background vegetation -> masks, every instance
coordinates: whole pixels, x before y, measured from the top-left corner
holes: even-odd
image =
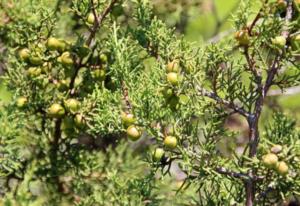
[[[8,156],[1,155],[0,163],[4,172],[0,176],[0,194],[3,198],[0,205],[137,205],[243,205],[242,200],[238,202],[236,197],[229,193],[225,194],[215,194],[230,181],[225,179],[221,186],[213,181],[219,181],[219,176],[205,184],[211,185],[210,189],[199,188],[199,183],[189,185],[184,181],[186,176],[176,163],[172,165],[168,175],[162,175],[165,171],[152,161],[152,153],[156,146],[145,138],[137,142],[128,141],[122,132],[122,124],[119,119],[115,119],[118,95],[113,96],[104,92],[100,87],[93,88],[91,95],[82,98],[85,110],[94,102],[97,106],[93,114],[87,118],[88,126],[88,134],[79,132],[77,146],[89,148],[85,150],[70,149],[72,166],[63,159],[57,160],[57,165],[66,165],[59,174],[60,185],[49,186],[45,182],[53,168],[49,168],[51,158],[41,161],[33,160],[24,173],[17,173],[33,155],[40,154],[39,148],[48,149],[46,141],[40,139],[39,117],[27,117],[26,113],[16,109],[15,103],[21,89],[13,88],[13,82],[0,83],[0,136],[6,137],[1,140],[12,145],[8,150],[0,145],[0,152]],[[183,38],[187,43],[181,47],[191,54],[188,44],[197,45],[208,45],[228,39],[232,39],[236,31],[234,24],[235,20],[241,12],[240,8],[242,1],[236,0],[155,0],[151,2],[154,14],[161,20],[166,23],[166,28],[175,30],[167,30],[161,31],[164,27],[157,26],[158,33],[162,35],[172,33],[176,34],[175,40]],[[35,30],[34,24],[41,21],[40,16],[44,16],[46,23],[50,30],[54,29],[56,35],[68,41],[77,41],[78,36],[74,33],[87,33],[83,22],[78,23],[79,14],[76,18],[71,15],[70,7],[72,0],[58,1],[8,0],[0,0],[0,52],[6,55],[1,56],[0,72],[4,73],[7,62],[7,53],[16,55],[18,48],[14,45],[26,45],[24,38],[28,37],[30,42],[34,42],[38,37],[32,34]],[[291,91],[284,94],[277,88],[272,88],[270,95],[265,101],[266,105],[263,111],[260,127],[271,133],[288,133],[295,136],[299,128],[300,106],[300,92],[296,86]],[[116,23],[122,30],[122,25],[133,24],[130,18],[135,6],[131,1],[125,1],[124,5],[119,5],[113,10],[111,18],[103,28],[103,33],[98,35],[106,41],[103,49],[109,48],[116,55],[124,55],[120,62],[114,63],[115,67],[135,67],[139,70],[138,61],[126,66],[125,59],[136,55],[137,45],[124,39],[106,42],[113,30],[118,33]],[[240,118],[234,115],[227,119],[223,126],[233,132],[227,135],[232,138],[218,143],[217,147],[224,156],[231,156],[231,150],[239,151],[248,141],[243,134],[247,133],[247,123]],[[50,13],[57,7],[61,8],[55,19],[56,27],[50,28],[54,23],[47,19],[48,12]],[[131,95],[135,102],[139,116],[145,115],[137,107],[146,99],[141,93],[139,97]],[[253,19],[260,8],[260,4],[252,3],[249,19]],[[134,81],[131,89],[141,84],[148,76],[131,77]],[[145,68],[151,68],[155,63],[152,58],[147,58],[143,63]],[[102,125],[104,118],[114,121],[112,129]],[[29,134],[27,128],[38,128],[37,134]],[[44,102],[38,98],[47,99],[47,92],[38,97],[37,103]],[[101,107],[108,102],[115,107],[111,109]],[[73,4],[80,6],[82,2],[74,0]],[[129,44],[135,45],[127,49],[121,50]],[[20,66],[15,59],[10,64]],[[114,69],[112,74],[119,75],[118,70]],[[293,118],[286,118],[280,114],[286,114]],[[35,173],[42,174],[43,178],[37,177]],[[271,126],[282,128],[282,132]],[[183,110],[188,115],[192,112]],[[281,199],[277,204],[284,204]],[[274,111],[281,112],[275,116]],[[102,117],[95,116],[101,112]],[[14,116],[16,110],[20,113]],[[291,130],[286,129],[290,124]],[[7,84],[12,88],[5,88]],[[275,203],[261,203],[266,205]],[[287,199],[293,196],[288,194]],[[8,79],[0,79],[4,82]],[[238,197],[238,191],[234,191]],[[210,194],[214,194],[210,200]],[[10,104],[15,106],[6,107]]]

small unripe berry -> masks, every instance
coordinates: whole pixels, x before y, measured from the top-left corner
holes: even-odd
[[[167,136],[166,138],[165,136],[164,143],[165,147],[169,149],[175,149],[177,145],[177,141],[176,137],[172,136]]]
[[[93,25],[95,21],[95,17],[93,13],[89,13],[87,18],[87,22],[92,25],[92,23]]]
[[[123,112],[121,114],[121,118],[124,125],[129,126],[135,123],[136,119],[135,121],[134,115],[129,113]]]
[[[164,154],[164,150],[161,148],[156,148],[153,152],[152,157],[153,155],[153,160],[157,162],[161,161],[162,158]]]
[[[80,102],[78,100],[74,99],[69,99],[67,100],[66,100],[64,104],[67,111],[73,113],[75,113],[79,110],[80,106]]]
[[[38,77],[41,73],[42,72],[41,68],[37,67],[30,67],[29,69],[28,67],[27,74],[28,76],[33,77]]]
[[[26,61],[29,59],[30,55],[30,50],[26,48],[24,48],[19,51],[19,55],[21,59],[21,60]]]
[[[271,148],[271,152],[275,154],[277,154],[281,152],[283,148],[281,145],[275,145]]]
[[[74,118],[75,125],[79,128],[83,128],[85,126],[86,122],[83,115],[81,114],[76,114]]]
[[[282,161],[278,162],[278,163],[276,167],[276,170],[279,174],[283,176],[288,174],[289,170],[289,168],[287,164],[283,161]]]
[[[26,97],[20,97],[16,100],[16,104],[18,108],[22,108],[26,105],[28,101]]]
[[[272,38],[272,43],[277,47],[281,48],[285,48],[284,47],[286,44],[286,38],[283,36],[279,36],[275,37],[273,40]]]
[[[271,168],[275,168],[278,162],[278,158],[277,155],[270,153],[266,155],[265,155],[262,160],[263,160],[263,163],[266,167]]]
[[[60,59],[61,63],[65,66],[72,66],[74,63],[73,59],[70,53],[71,52],[65,52],[61,55]]]
[[[53,51],[56,50],[60,51],[64,51],[66,46],[65,42],[62,41],[53,37],[51,37],[47,40],[47,44],[46,45],[48,49]]]
[[[178,76],[178,74],[174,72],[171,72],[167,74],[167,80],[170,84],[174,86],[177,85],[178,85],[179,81]]]
[[[278,0],[277,3],[277,7],[280,11],[284,11],[287,7],[287,2],[284,0]]]
[[[106,54],[100,54],[99,58],[102,64],[106,64],[108,60],[108,58]]]
[[[166,69],[167,73],[174,72],[178,72],[179,70],[179,64],[178,60],[174,60],[172,61],[167,64],[167,68]]]
[[[29,60],[31,64],[37,66],[43,64],[43,62],[42,58],[38,55],[33,55],[29,57]]]
[[[140,129],[136,126],[132,125],[128,127],[127,130],[127,135],[129,139],[133,141],[137,141],[141,136],[141,134]]]
[[[106,71],[103,69],[97,69],[93,71],[92,70],[92,74],[93,78],[94,78],[100,81],[104,81],[106,76]]]
[[[161,90],[161,91],[165,99],[168,99],[174,95],[174,93],[172,89],[167,87],[166,87]]]
[[[49,107],[47,112],[50,117],[56,118],[60,118],[64,116],[65,114],[65,109],[60,104],[56,103],[53,104]]]
[[[246,46],[250,44],[250,38],[247,30],[245,29],[246,30],[241,30],[236,32],[235,35],[235,39],[238,41],[239,45]]]

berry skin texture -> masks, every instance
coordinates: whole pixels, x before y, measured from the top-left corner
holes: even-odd
[[[275,145],[271,148],[271,152],[275,154],[277,154],[281,152],[283,148],[281,145]]]
[[[41,68],[37,67],[30,67],[29,69],[28,67],[27,74],[28,76],[34,78],[34,77],[38,77],[41,73],[42,72]]]
[[[287,2],[284,0],[278,0],[277,2],[277,6],[280,11],[284,11],[287,7]]]
[[[162,158],[164,154],[164,150],[161,148],[156,148],[153,152],[152,156],[153,154],[153,160],[157,162],[161,161]]]
[[[239,45],[244,46],[248,46],[250,43],[250,38],[247,30],[239,30],[241,31],[237,31],[235,34],[235,39],[238,41]]]
[[[179,70],[179,62],[177,60],[173,60],[173,61],[168,63],[167,66],[166,71],[168,72],[166,73],[174,72],[178,72]]]
[[[93,78],[94,78],[100,81],[104,81],[106,76],[106,71],[103,69],[97,69],[93,71],[92,70],[92,74]]]
[[[78,100],[74,99],[69,99],[64,102],[65,107],[68,112],[75,113],[79,110],[80,106],[80,102]]]
[[[165,99],[167,99],[171,98],[174,94],[173,90],[170,88],[166,87],[162,89],[161,92],[163,95]]]
[[[33,55],[35,56],[31,56],[30,55],[29,60],[32,65],[38,66],[42,64],[43,64],[43,60],[41,59],[42,58],[37,55]]]
[[[133,125],[132,125],[128,127],[127,130],[127,135],[129,139],[133,141],[138,141],[136,140],[140,139],[141,135],[141,133],[139,128]]]
[[[82,114],[76,114],[74,118],[75,125],[79,128],[83,128],[86,124],[84,117]]]
[[[95,17],[93,13],[89,13],[88,17],[87,18],[87,22],[92,25],[93,25],[95,21]]]
[[[106,64],[108,60],[108,58],[106,54],[100,54],[99,58],[102,64]]]
[[[284,48],[284,47],[286,44],[286,38],[283,36],[278,36],[273,39],[272,40],[273,45],[274,45],[279,48]]]
[[[50,117],[56,118],[60,118],[64,116],[65,114],[65,109],[60,104],[56,103],[53,104],[49,107],[47,112]]]
[[[166,138],[165,136],[164,143],[165,147],[169,149],[175,149],[177,145],[177,141],[176,137],[172,136],[167,136]]]
[[[25,61],[29,60],[30,54],[30,50],[26,48],[24,48],[19,51],[19,55],[21,59],[21,60]]]
[[[289,167],[288,166],[284,161],[280,161],[280,163],[279,161],[276,167],[276,170],[279,174],[283,176],[287,175],[289,171]]]
[[[66,66],[72,66],[74,63],[73,59],[70,53],[71,52],[65,52],[61,55],[60,59],[61,58],[60,60],[63,65]]]
[[[16,104],[18,108],[24,108],[28,101],[26,97],[20,97],[16,100]]]
[[[174,86],[178,85],[179,81],[178,76],[178,74],[174,72],[171,72],[167,74],[167,80],[170,84]]]
[[[56,51],[54,50],[63,51],[65,49],[66,45],[63,41],[60,40],[53,37],[50,37],[48,40],[46,45],[49,50]]]
[[[264,165],[269,168],[275,168],[278,162],[278,158],[277,155],[270,153],[266,155],[265,155],[262,160]]]
[[[135,121],[134,115],[129,113],[123,112],[121,114],[121,118],[124,125],[129,126],[135,123],[136,119]]]

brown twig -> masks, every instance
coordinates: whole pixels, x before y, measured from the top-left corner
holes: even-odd
[[[99,17],[97,16],[94,0],[91,0],[92,10],[93,14],[95,18],[95,21],[87,39],[86,43],[90,48],[93,38],[95,37],[97,30],[99,30],[105,18],[111,11],[115,3],[117,3],[118,0],[112,0],[112,1],[105,9]],[[80,69],[83,65],[82,64],[82,59],[79,59],[79,60],[77,63],[73,77],[71,79],[69,87],[70,87],[71,95],[74,95],[74,86],[75,80],[78,74]]]
[[[124,82],[122,82],[122,91],[124,100],[126,104],[126,112],[129,112],[132,108],[129,98],[128,90]]]
[[[111,2],[106,8],[100,16],[98,17],[96,13],[93,0],[91,0],[92,4],[92,10],[95,17],[96,17],[95,20],[94,24],[90,32],[90,34],[86,42],[89,47],[91,43],[93,38],[95,37],[97,31],[102,24],[105,18],[111,11],[114,5],[115,4],[116,4],[118,0],[112,0]]]
[[[197,85],[196,89],[199,93],[199,94],[210,98],[216,101],[216,102],[225,106],[229,109],[231,109],[245,117],[248,117],[249,115],[249,113],[242,107],[235,104],[234,102],[223,99],[216,94],[216,93],[205,90],[205,89],[198,86]]]
[[[270,88],[277,73],[280,68],[280,61],[283,57],[284,51],[282,51],[282,54],[278,54],[275,58],[270,68],[267,73],[267,78],[264,85],[259,88],[259,95],[257,99],[255,104],[254,113],[248,117],[249,131],[249,158],[256,156],[258,144],[259,144],[259,135],[258,124],[262,109],[264,100]],[[246,206],[253,206],[255,199],[255,189],[256,181],[250,180],[245,183],[246,195]],[[292,3],[293,2],[289,1],[286,14],[285,21],[285,25],[283,26],[283,30],[282,35],[286,38],[289,36],[288,25],[292,17]],[[250,169],[248,173],[250,176],[254,176],[254,171]]]

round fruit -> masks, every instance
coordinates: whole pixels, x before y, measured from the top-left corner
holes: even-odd
[[[48,40],[46,45],[49,50],[53,50],[54,52],[54,50],[63,51],[65,49],[66,45],[63,41],[60,40],[53,37],[50,37]]]
[[[271,148],[271,152],[275,154],[277,154],[281,152],[283,148],[281,145],[275,145]]]
[[[87,22],[90,24],[94,24],[95,20],[95,15],[93,13],[89,13],[88,17],[87,18]]]
[[[279,36],[275,37],[273,40],[272,38],[272,43],[277,47],[281,48],[285,48],[284,47],[286,44],[286,38],[283,36]]]
[[[16,100],[16,104],[18,108],[22,108],[26,105],[28,101],[26,97],[20,97]]]
[[[64,52],[61,56],[60,58],[61,62],[64,66],[72,66],[74,63],[73,59],[70,53],[71,52]]]
[[[75,125],[80,128],[83,128],[84,127],[86,123],[83,115],[81,114],[76,114],[74,118]]]
[[[101,54],[99,57],[102,64],[106,64],[108,60],[108,58],[106,54]]]
[[[127,130],[127,135],[129,139],[133,141],[137,141],[141,136],[141,133],[139,128],[133,125],[132,125],[128,127]]]
[[[285,162],[282,161],[278,162],[278,163],[276,167],[276,170],[279,174],[285,176],[283,175],[287,175],[289,171],[289,167],[288,166]]]
[[[161,160],[164,154],[164,150],[161,148],[157,148],[153,151],[153,155],[152,153],[154,161],[158,162],[159,161]]]
[[[284,0],[278,0],[277,3],[277,7],[280,11],[284,11],[287,7],[287,2]]]
[[[238,41],[239,45],[245,46],[249,45],[250,41],[250,38],[247,30],[239,30],[241,31],[237,31],[235,34],[235,39]]]
[[[26,48],[24,48],[20,50],[19,53],[20,58],[24,61],[27,61],[29,59],[30,55],[30,50]]]
[[[172,89],[167,87],[164,87],[166,88],[162,88],[164,89],[162,90],[161,91],[165,99],[168,99],[174,95],[174,93]]]
[[[167,73],[174,72],[178,72],[179,70],[179,61],[177,60],[173,60],[173,61],[168,63],[167,66],[167,67],[166,69]]]
[[[60,104],[56,103],[52,104],[48,109],[48,112],[47,112],[50,117],[57,118],[63,117],[65,113],[65,109]]]
[[[271,168],[277,167],[276,166],[278,162],[278,159],[277,155],[270,153],[266,155],[263,158],[263,163],[266,167]]]
[[[100,81],[104,81],[106,76],[106,71],[103,69],[97,69],[93,71],[92,74],[93,78],[94,78]]]
[[[67,100],[66,100],[64,104],[67,111],[73,113],[77,112],[79,110],[80,106],[80,102],[78,100],[74,99],[69,99]]]
[[[41,57],[37,55],[32,55],[34,56],[30,56],[29,59],[29,60],[32,65],[36,65],[37,66],[42,64],[43,62],[42,58]]]
[[[129,126],[135,123],[136,119],[135,121],[134,115],[129,113],[123,112],[122,111],[121,118],[124,125]]]
[[[177,144],[177,140],[176,137],[172,136],[167,136],[168,137],[165,137],[164,141],[164,145],[167,147],[165,148],[172,149],[176,148]]]
[[[29,67],[27,71],[27,75],[31,77],[36,77],[40,75],[42,71],[41,68],[37,67]]]
[[[178,74],[174,72],[171,72],[167,74],[167,80],[170,84],[174,86],[177,85],[178,85],[179,79],[178,78]]]

